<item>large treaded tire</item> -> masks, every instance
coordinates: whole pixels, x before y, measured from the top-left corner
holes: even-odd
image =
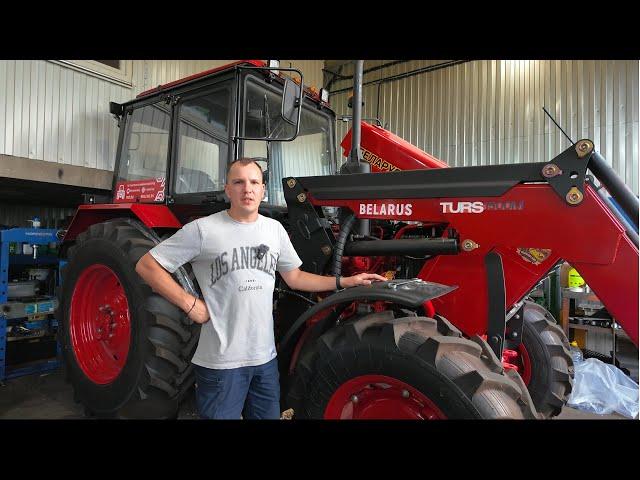
[[[64,268],[60,302],[60,317],[59,337],[66,376],[74,389],[74,398],[85,406],[86,413],[92,416],[114,418],[176,418],[179,404],[194,382],[193,366],[190,362],[199,338],[200,326],[188,319],[182,311],[162,297],[154,293],[135,271],[137,261],[154,246],[154,242],[141,233],[126,220],[116,219],[93,225],[77,237],[76,244],[68,250],[68,265]],[[104,265],[114,272],[126,295],[129,308],[130,329],[129,346],[126,362],[116,378],[108,384],[96,384],[84,372],[80,366],[70,338],[70,305],[80,274],[96,263]]]
[[[437,407],[446,418],[463,419],[511,419],[538,418],[527,391],[519,375],[505,373],[501,364],[487,344],[479,337],[465,339],[457,329],[444,318],[409,317],[393,318],[392,311],[369,315],[354,322],[337,326],[318,338],[314,344],[304,352],[296,368],[291,389],[287,396],[287,405],[294,408],[296,418],[324,418],[328,402],[340,386],[354,378],[371,375],[382,375],[393,378],[417,390]]]
[[[528,354],[531,372],[531,378],[527,385],[531,397],[538,412],[545,418],[550,418],[559,414],[566,403],[572,390],[574,373],[573,364],[570,354],[568,339],[562,330],[555,322],[552,315],[544,307],[532,302],[524,302],[524,320],[522,342]]]

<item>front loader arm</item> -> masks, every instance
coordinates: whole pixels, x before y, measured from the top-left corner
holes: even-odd
[[[561,260],[565,260],[577,269],[604,305],[634,342],[638,345],[638,249],[625,234],[625,229],[609,211],[592,187],[586,186],[584,200],[578,208],[563,204],[547,185],[519,185],[495,202],[524,202],[523,210],[509,213],[497,211],[489,212],[485,215],[451,214],[444,219],[459,232],[461,240],[471,239],[479,246],[473,250],[456,256],[440,256],[425,264],[420,274],[423,279],[448,285],[457,284],[460,288],[448,295],[446,300],[434,300],[435,309],[449,319],[462,319],[458,326],[468,334],[486,331],[488,302],[487,293],[488,287],[484,259],[489,252],[497,252],[503,259],[506,308],[518,302]],[[470,198],[465,200],[474,202],[488,199]],[[430,218],[434,213],[426,213]]]
[[[446,285],[457,285],[458,289],[433,301],[436,311],[446,317],[467,335],[484,334],[499,320],[495,307],[490,311],[490,306],[503,300],[505,312],[520,301],[562,259],[576,267],[609,311],[638,346],[638,292],[637,199],[609,170],[588,140],[582,140],[549,162],[479,167],[469,167],[407,171],[378,174],[356,174],[331,177],[303,177],[287,183],[298,195],[287,198],[290,216],[300,212],[297,225],[292,230],[292,241],[310,252],[318,251],[316,258],[330,254],[332,245],[308,235],[309,226],[319,223],[312,217],[321,205],[347,208],[360,219],[393,220],[436,223],[444,226],[446,235],[454,235],[461,247],[457,255],[439,255],[425,262],[419,275],[421,279]],[[600,196],[586,175],[587,165],[593,172],[606,170],[606,175],[596,175],[612,194],[624,200],[625,212],[636,223],[630,227]],[[297,231],[306,229],[305,239]],[[489,269],[492,260],[497,267]]]

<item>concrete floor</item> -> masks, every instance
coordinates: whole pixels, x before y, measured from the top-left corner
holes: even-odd
[[[84,408],[73,400],[73,390],[70,384],[66,383],[61,371],[57,370],[50,373],[29,375],[9,380],[0,388],[0,419],[85,419]],[[182,404],[179,413],[178,419],[197,419],[194,395],[190,395]]]
[[[85,419],[83,406],[74,402],[72,389],[70,385],[65,382],[60,371],[50,373],[25,376],[10,380],[0,387],[0,419]],[[627,419],[623,416],[618,414],[600,415],[581,411],[565,406],[561,413],[556,419],[623,419]],[[193,394],[182,403],[179,413],[178,419],[198,419]]]

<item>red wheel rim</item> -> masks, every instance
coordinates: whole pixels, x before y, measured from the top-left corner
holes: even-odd
[[[125,292],[116,274],[107,266],[95,263],[83,271],[77,281],[71,298],[70,319],[70,332],[71,344],[80,368],[89,379],[97,384],[108,384],[118,377],[126,362],[130,344],[130,319],[128,303]]]
[[[519,356],[515,359],[515,363],[518,368],[518,372],[522,378],[524,383],[528,386],[531,380],[531,374],[532,370],[530,357],[523,343],[520,343],[517,350]]]
[[[324,419],[422,419],[433,420],[446,418],[442,412],[432,401],[419,391],[407,384],[395,378],[381,375],[362,375],[354,378],[342,384],[331,397],[325,410]]]

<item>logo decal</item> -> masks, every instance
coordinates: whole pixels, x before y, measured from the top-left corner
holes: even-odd
[[[442,213],[482,213],[484,210],[484,206],[483,202],[440,202],[442,209]]]
[[[533,248],[529,248],[519,247],[516,252],[526,261],[535,265],[539,265],[547,259],[551,253],[552,250],[548,249]]]
[[[359,206],[359,215],[370,215],[393,216],[410,216],[412,213],[412,203],[400,204],[365,204],[361,203]]]
[[[369,151],[361,147],[363,154],[363,158],[366,162],[370,163],[372,167],[376,167],[380,170],[393,172],[394,171],[400,171],[400,169],[394,165],[384,160],[380,157]]]
[[[442,207],[442,213],[481,213],[485,211],[515,211],[524,209],[524,201],[486,202],[477,201],[475,202],[461,201],[459,202],[440,202],[440,206]]]

